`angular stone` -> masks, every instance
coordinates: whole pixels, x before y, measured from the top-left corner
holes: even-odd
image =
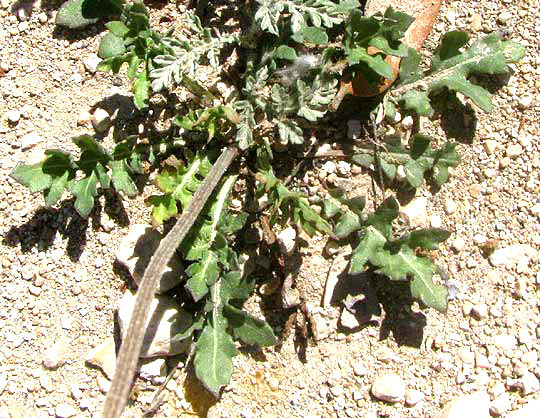
[[[58,404],[56,407],[55,411],[56,417],[61,418],[69,418],[78,414],[74,407],[68,404]]]
[[[403,400],[405,396],[406,384],[400,376],[393,374],[386,374],[376,378],[371,387],[371,392],[374,397],[380,400],[392,403],[399,402]]]
[[[143,379],[152,381],[158,378],[165,378],[167,375],[166,363],[165,359],[162,358],[152,359],[153,360],[146,361],[140,366],[139,373]]]
[[[506,391],[500,395],[492,402],[490,407],[490,411],[493,416],[500,416],[504,413],[511,408],[511,400],[509,395]]]
[[[97,108],[94,112],[92,119],[92,123],[95,130],[99,133],[103,133],[108,130],[111,125],[111,119],[109,113],[105,110],[101,108]]]
[[[523,395],[529,395],[540,391],[540,383],[537,377],[533,373],[529,372],[525,372],[521,379],[521,389]]]
[[[26,150],[31,148],[40,143],[43,142],[43,138],[38,134],[34,132],[31,132],[21,138],[21,146],[22,150]]]
[[[521,408],[506,415],[506,418],[534,418],[539,416],[540,406],[540,399],[538,400],[534,400],[529,402]]]
[[[84,59],[83,63],[86,70],[92,74],[94,74],[97,70],[98,65],[99,65],[102,60],[95,54],[91,54],[90,56],[85,59]]]
[[[427,197],[417,197],[405,206],[402,207],[400,211],[401,213],[412,228],[423,227],[427,226],[427,214],[426,210],[427,204]]]
[[[480,391],[468,395],[464,395],[456,398],[447,404],[440,413],[436,415],[436,418],[462,418],[466,417],[483,418],[490,418],[489,410],[490,406],[490,398],[486,391]]]
[[[116,350],[114,337],[111,336],[88,352],[85,359],[90,364],[101,369],[107,377],[107,378],[111,380],[113,379],[116,365]]]
[[[162,237],[160,232],[148,225],[136,224],[131,227],[129,232],[124,238],[120,244],[116,256],[117,261],[126,267],[136,283],[138,285],[142,279],[145,270],[149,262],[151,257],[159,245]],[[179,284],[184,271],[183,265],[180,259],[175,254],[168,264],[160,280],[157,291],[158,294],[164,293],[171,289]]]
[[[174,337],[189,329],[193,321],[192,317],[180,307],[172,297],[157,295],[152,301],[146,325],[147,330],[143,340],[143,344],[140,358],[146,358],[160,356],[171,356],[183,353],[188,349],[191,343],[191,338],[185,338],[180,340]],[[125,338],[129,322],[133,311],[135,299],[135,294],[128,290],[121,299],[118,310],[118,319],[122,338]]]
[[[538,256],[538,251],[530,245],[524,244],[515,244],[513,245],[495,250],[489,257],[490,263],[494,266],[500,266],[509,268],[518,265],[526,265],[529,263],[530,259]]]
[[[281,231],[278,235],[278,239],[281,247],[285,255],[291,255],[294,251],[296,244],[296,231],[293,227],[288,227]]]
[[[422,392],[416,389],[407,389],[405,395],[405,404],[410,407],[415,405],[419,402],[423,400],[425,396]]]
[[[62,337],[53,344],[45,354],[43,360],[43,364],[46,368],[50,369],[54,369],[59,367],[63,365],[67,360],[69,352],[70,346],[70,340],[66,337]]]

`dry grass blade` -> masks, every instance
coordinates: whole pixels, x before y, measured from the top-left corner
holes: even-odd
[[[199,215],[209,197],[219,182],[226,170],[239,153],[238,147],[231,147],[223,151],[201,186],[194,195],[188,208],[178,219],[175,225],[161,242],[155,253],[152,257],[141,282],[137,293],[132,317],[129,323],[125,339],[122,344],[119,352],[115,374],[102,411],[102,418],[119,418],[125,406],[138,362],[146,327],[145,326],[151,302],[162,274],[174,252],[187,234]]]

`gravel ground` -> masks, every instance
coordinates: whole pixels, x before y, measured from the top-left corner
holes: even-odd
[[[216,405],[189,374],[185,384],[169,383],[167,400],[156,416],[204,416],[221,417],[436,417],[477,416],[540,417],[540,334],[538,305],[540,230],[540,147],[537,134],[540,130],[540,91],[539,8],[537,0],[446,1],[426,48],[431,49],[441,35],[451,29],[469,30],[473,37],[498,30],[527,47],[525,59],[512,66],[514,73],[495,96],[493,113],[476,112],[477,125],[473,140],[458,146],[463,158],[448,183],[434,196],[427,190],[417,190],[417,196],[428,198],[425,213],[418,209],[421,222],[455,231],[436,258],[460,288],[446,315],[428,309],[421,314],[414,306],[408,318],[383,319],[348,333],[337,306],[312,310],[320,341],[307,347],[304,364],[300,360],[290,335],[279,349],[266,349],[261,352],[244,351],[236,360],[232,382]],[[99,369],[90,367],[84,362],[87,352],[114,334],[114,310],[126,284],[113,268],[117,243],[129,232],[129,224],[150,222],[143,198],[109,204],[101,197],[100,209],[87,221],[75,215],[71,199],[52,209],[42,208],[42,196],[32,195],[7,176],[17,162],[38,158],[46,148],[71,149],[70,136],[91,131],[88,115],[101,100],[115,94],[112,104],[125,111],[129,87],[125,79],[90,72],[102,25],[74,37],[53,26],[56,3],[18,3],[2,0],[0,14],[0,229],[3,239],[0,248],[0,417],[45,416],[97,416],[109,383]],[[335,274],[343,264],[322,255],[326,241],[316,237],[304,253],[298,284],[312,305],[319,307],[328,273]],[[426,129],[439,138],[444,138],[443,128],[462,137],[471,129],[471,119],[459,117],[441,124],[425,121]],[[153,21],[163,23],[178,15],[173,3],[152,11]],[[152,394],[143,390],[124,416],[140,416],[141,404]],[[57,368],[44,368],[43,359],[66,360]],[[440,412],[452,400],[455,408]],[[56,343],[59,353],[47,352]]]

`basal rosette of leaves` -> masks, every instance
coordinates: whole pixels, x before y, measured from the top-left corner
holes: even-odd
[[[369,270],[410,284],[412,296],[441,312],[447,308],[447,290],[432,280],[438,269],[432,260],[420,255],[419,249],[434,250],[448,238],[449,232],[438,229],[417,230],[398,237],[393,227],[399,208],[396,198],[388,197],[370,214],[364,213],[365,197],[350,199],[337,191],[321,199],[322,211],[280,176],[274,153],[287,147],[294,154],[306,152],[305,139],[315,126],[324,126],[344,73],[362,73],[367,78],[393,78],[392,68],[384,61],[388,54],[402,57],[399,79],[385,96],[380,98],[379,114],[390,116],[399,108],[424,116],[432,116],[431,95],[444,89],[462,94],[484,110],[491,110],[491,94],[469,80],[472,74],[500,74],[524,55],[523,47],[493,34],[468,45],[468,35],[455,31],[444,36],[426,72],[421,70],[419,53],[404,46],[400,40],[412,19],[390,8],[385,13],[367,17],[361,14],[359,0],[258,0],[246,2],[240,18],[246,19],[241,31],[227,33],[204,25],[192,10],[185,14],[187,30],[176,36],[171,29],[163,35],[151,28],[149,14],[143,2],[126,2],[117,20],[108,22],[99,47],[100,70],[118,74],[125,63],[131,81],[135,107],[142,112],[148,111],[152,95],[159,92],[169,101],[177,88],[187,89],[196,98],[171,117],[177,133],[149,145],[132,136],[109,149],[88,134],[72,138],[81,151],[78,158],[60,150],[47,150],[43,161],[37,164],[19,163],[10,175],[33,192],[43,192],[46,205],[55,205],[68,190],[75,198],[75,209],[84,217],[88,217],[100,192],[110,187],[127,196],[135,196],[143,190],[136,185],[143,166],[157,171],[155,184],[160,191],[148,198],[156,226],[184,212],[224,147],[237,147],[244,152],[228,170],[179,249],[188,267],[181,281],[187,292],[183,305],[192,309],[196,320],[187,332],[195,338],[194,368],[199,379],[215,396],[229,381],[237,342],[262,346],[274,344],[274,332],[265,321],[254,318],[241,308],[256,287],[253,278],[243,276],[235,238],[247,220],[243,210],[230,210],[231,192],[239,175],[253,180],[245,183],[255,188],[235,195],[243,208],[248,206],[247,196],[253,195],[269,203],[252,214],[269,216],[271,227],[293,225],[310,235],[318,233],[356,242],[348,269],[351,275]],[[373,139],[373,147],[354,143],[350,160],[384,176],[376,180],[389,183],[401,181],[416,189],[428,177],[441,187],[449,178],[449,168],[459,164],[455,144],[446,143],[434,148],[432,139],[419,133],[404,143],[396,135]],[[225,72],[223,58],[234,49],[237,59],[230,73]],[[230,93],[221,97],[214,87],[218,82],[226,84]],[[204,84],[197,76],[204,70],[207,74]],[[164,162],[173,154],[176,165]]]

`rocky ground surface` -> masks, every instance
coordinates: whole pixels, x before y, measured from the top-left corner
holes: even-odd
[[[475,37],[498,30],[527,47],[526,56],[494,98],[494,111],[490,114],[476,112],[477,122],[473,140],[458,146],[463,158],[450,180],[436,195],[418,189],[410,222],[447,228],[455,232],[436,257],[459,290],[446,315],[430,310],[420,312],[415,305],[407,317],[379,318],[365,325],[336,306],[320,307],[327,277],[341,273],[343,253],[324,255],[325,240],[317,238],[302,252],[304,256],[297,283],[300,290],[308,297],[317,343],[309,343],[302,363],[294,347],[292,334],[284,340],[280,349],[246,350],[236,358],[234,378],[217,405],[189,373],[185,381],[181,372],[167,386],[167,397],[156,416],[269,417],[498,417],[518,418],[540,416],[540,334],[539,321],[540,177],[540,92],[539,7],[536,0],[495,0],[478,2],[462,1],[445,2],[426,49],[432,49],[442,34],[453,29],[467,30]],[[2,0],[0,11],[0,229],[0,417],[97,417],[109,386],[114,366],[114,313],[127,285],[115,259],[119,244],[137,224],[149,224],[150,218],[142,198],[121,201],[100,199],[100,207],[88,221],[77,216],[69,199],[56,208],[42,208],[42,196],[34,195],[7,176],[18,161],[38,160],[46,148],[74,149],[69,137],[92,130],[92,114],[108,145],[107,120],[118,109],[117,121],[131,118],[130,87],[125,78],[95,72],[97,46],[103,25],[76,35],[54,28],[55,2],[18,3]],[[125,416],[138,416],[172,363],[157,359],[145,365],[137,389],[137,402],[132,402]],[[362,178],[354,166],[326,164],[314,171],[313,177]],[[165,26],[179,13],[174,3],[152,10],[153,23]],[[446,131],[462,136],[471,130],[471,118],[449,120]],[[440,123],[425,128],[440,139],[446,136]],[[256,309],[259,296],[251,302]]]

